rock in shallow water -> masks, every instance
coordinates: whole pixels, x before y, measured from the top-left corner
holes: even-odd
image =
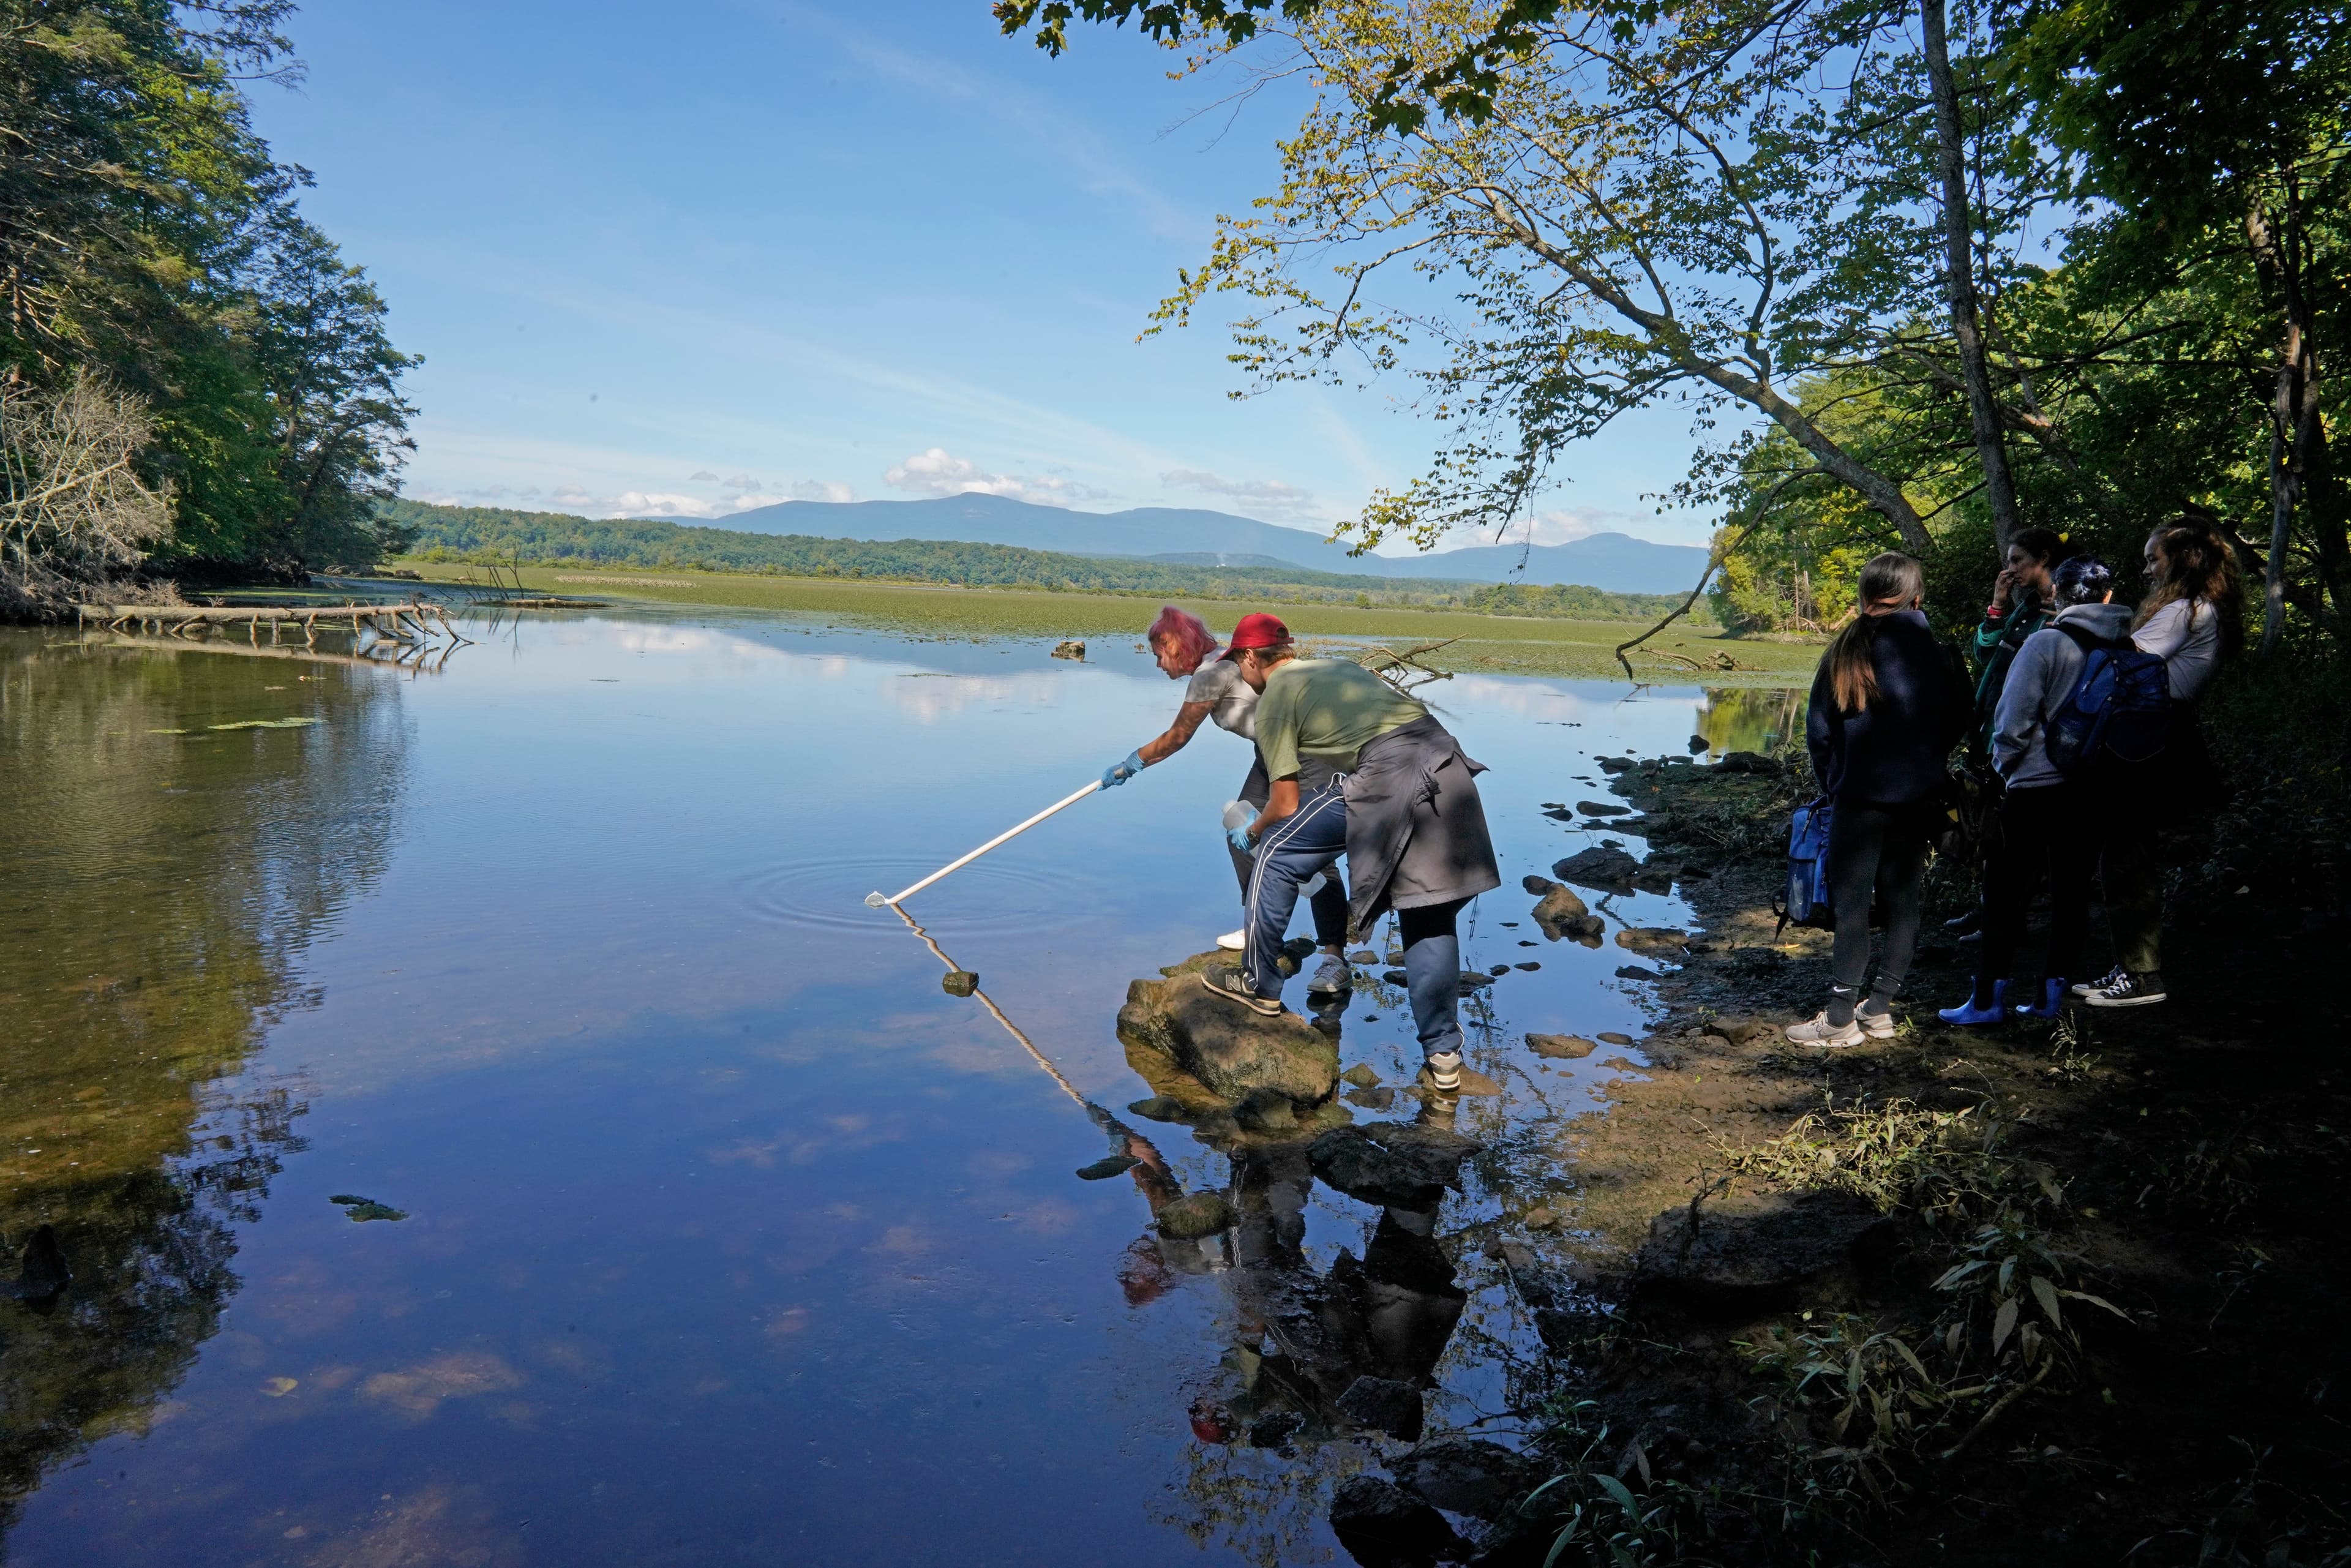
[[[1154,1096],[1130,1103],[1128,1107],[1130,1113],[1146,1119],[1165,1123],[1181,1122],[1186,1113],[1181,1103],[1166,1096]]]
[[[1228,1230],[1236,1222],[1235,1213],[1224,1197],[1214,1193],[1196,1193],[1169,1202],[1157,1210],[1156,1222],[1162,1235],[1173,1239],[1199,1239]]]
[[[1458,1186],[1460,1164],[1484,1147],[1478,1141],[1437,1128],[1395,1122],[1334,1128],[1318,1136],[1309,1149],[1309,1161],[1316,1175],[1332,1187],[1366,1202],[1384,1205],[1426,1204],[1436,1200],[1447,1186]]]
[[[947,994],[967,998],[978,989],[979,976],[975,972],[954,970],[942,977],[942,988]]]
[[[1368,1475],[1355,1475],[1341,1482],[1333,1491],[1330,1521],[1334,1535],[1362,1568],[1415,1568],[1440,1560],[1461,1561],[1470,1554],[1468,1546],[1430,1504],[1392,1482]]]
[[[1135,1157],[1124,1155],[1113,1155],[1080,1168],[1075,1173],[1080,1179],[1092,1181],[1106,1179],[1121,1175],[1140,1163]]]
[[[1568,1035],[1530,1032],[1526,1037],[1529,1047],[1538,1056],[1556,1060],[1574,1060],[1589,1056],[1597,1048],[1594,1040]]]
[[[1219,1099],[1238,1102],[1258,1090],[1271,1090],[1293,1101],[1313,1103],[1329,1097],[1339,1075],[1336,1041],[1291,1012],[1267,1019],[1205,988],[1198,971],[1208,963],[1226,961],[1217,954],[1205,954],[1178,965],[1165,979],[1135,979],[1118,1018],[1119,1032],[1165,1052]]]
[[[1376,1071],[1363,1062],[1347,1068],[1340,1076],[1343,1082],[1360,1088],[1370,1088],[1380,1084],[1380,1076]]]
[[[1634,879],[1639,873],[1640,862],[1622,849],[1601,846],[1585,850],[1553,864],[1553,874],[1564,881],[1600,891],[1621,893],[1631,891]]]
[[[1398,1480],[1437,1508],[1483,1520],[1493,1520],[1520,1494],[1529,1490],[1541,1479],[1538,1465],[1495,1442],[1473,1438],[1441,1438],[1423,1444],[1393,1465]]]
[[[1409,1442],[1419,1436],[1423,1419],[1423,1401],[1420,1390],[1411,1384],[1368,1375],[1360,1376],[1334,1401],[1337,1410],[1356,1424]]]

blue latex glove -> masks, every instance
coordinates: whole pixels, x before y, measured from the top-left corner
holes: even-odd
[[[1236,851],[1246,855],[1255,853],[1249,830],[1250,824],[1244,823],[1228,831],[1228,841]]]
[[[1138,751],[1130,753],[1126,758],[1104,770],[1101,778],[1101,788],[1107,789],[1116,787],[1142,771],[1145,765]]]

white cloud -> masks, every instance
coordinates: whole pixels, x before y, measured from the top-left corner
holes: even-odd
[[[697,471],[689,476],[689,482],[715,482],[718,481],[718,476],[714,472],[706,469]]]
[[[1238,501],[1261,512],[1297,516],[1313,512],[1311,492],[1275,480],[1231,480],[1208,471],[1178,467],[1159,475],[1163,486],[1192,489]]]
[[[534,486],[513,491],[502,486],[464,489],[437,489],[413,486],[407,493],[413,498],[441,505],[503,504],[510,500],[533,500],[541,497],[570,513],[593,517],[674,517],[717,522],[744,511],[776,505],[789,499],[846,502],[855,498],[850,486],[836,482],[806,481],[791,486],[787,493],[772,493],[752,479],[749,488],[715,499],[689,494],[632,487],[602,494],[575,484],[560,486],[543,493]]]
[[[1070,507],[1084,501],[1108,499],[1110,493],[1056,476],[1026,476],[988,473],[967,460],[950,455],[944,448],[935,446],[891,466],[883,476],[890,486],[921,496],[942,497],[975,493],[1000,496],[1049,505]]]
[[[568,502],[582,502],[590,498],[590,492],[577,486],[567,485],[555,487],[550,493],[553,499]]]
[[[789,489],[789,498],[801,501],[833,503],[846,503],[855,499],[851,486],[839,482],[805,480],[794,483]]]
[[[725,487],[740,491],[757,492],[763,488],[761,482],[745,474],[739,473],[726,479],[722,482]]]

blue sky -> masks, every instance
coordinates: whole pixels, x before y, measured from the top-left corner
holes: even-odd
[[[1276,137],[1295,126],[1295,104],[1262,96],[1228,122],[1215,82],[1167,80],[1174,57],[1129,34],[1088,30],[1060,61],[997,34],[985,0],[810,4],[674,4],[311,0],[293,26],[308,79],[297,90],[256,88],[256,123],[282,158],[315,172],[306,209],[383,288],[400,346],[425,357],[410,387],[422,411],[406,490],[417,498],[593,513],[712,517],[782,499],[905,498],[977,487],[1090,510],[1195,505],[1327,530],[1378,486],[1403,484],[1426,465],[1434,432],[1389,402],[1410,388],[1284,389],[1238,402],[1220,314],[1138,344],[1150,308],[1206,251],[1215,218],[1271,186]],[[1573,483],[1541,504],[1540,541],[1611,528],[1676,542],[1704,542],[1705,518],[1658,517],[1642,497],[1681,476],[1692,444],[1681,416],[1664,412],[1625,423],[1562,465]]]

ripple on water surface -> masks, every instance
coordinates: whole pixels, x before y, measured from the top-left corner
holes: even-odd
[[[797,859],[754,870],[737,881],[738,894],[757,917],[773,923],[804,928],[846,929],[904,928],[896,914],[864,903],[869,893],[893,894],[938,869],[937,862],[919,862],[904,856]],[[1013,927],[1028,932],[1064,928],[1084,921],[1093,903],[1094,879],[1061,868],[1048,870],[983,859],[908,901],[907,913],[935,936]]]

